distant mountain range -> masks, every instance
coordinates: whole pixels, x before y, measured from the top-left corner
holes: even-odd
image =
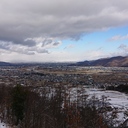
[[[124,57],[120,56],[115,56],[117,57],[105,58],[100,59],[89,61],[84,61],[71,64],[67,64],[67,65],[72,66],[97,66],[112,67],[128,67],[128,56]],[[17,66],[28,65],[26,66],[33,65],[37,65],[37,64],[41,65],[44,63],[17,63],[19,64],[4,62],[0,62],[0,66]]]
[[[77,62],[77,63],[70,65],[73,66],[97,66],[112,67],[128,67],[128,56],[124,57],[120,56],[116,56],[117,57],[106,58],[99,59],[97,60],[89,61]]]
[[[0,60],[0,66],[12,66],[12,64],[7,62],[1,62]]]

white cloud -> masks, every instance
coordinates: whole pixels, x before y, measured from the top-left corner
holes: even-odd
[[[118,48],[128,54],[128,46],[124,44],[121,44]]]
[[[128,56],[128,46],[124,44],[122,44],[117,48],[118,49],[114,52],[109,53],[109,57],[118,56]]]
[[[113,38],[107,39],[110,41],[114,41],[123,40],[127,40],[128,38],[128,34],[123,36],[122,35],[118,35],[111,37]]]
[[[76,47],[72,44],[70,44],[68,45],[63,49],[70,49]]]
[[[0,56],[1,60],[5,61],[16,62],[77,62],[83,60],[90,60],[97,59],[104,56],[105,55],[101,50],[97,51],[91,51],[93,50],[84,52],[80,51],[78,55],[77,51],[76,53],[69,51],[71,50],[67,51],[64,50],[60,52],[58,51],[54,51],[50,54],[40,54],[39,52],[33,55],[25,54],[21,54],[18,52],[14,52],[12,51],[10,55],[9,52],[7,56],[7,53],[3,54]]]

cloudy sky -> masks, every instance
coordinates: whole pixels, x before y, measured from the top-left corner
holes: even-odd
[[[90,60],[99,58],[115,56],[120,55],[124,56],[128,55],[128,0],[0,0],[0,61],[17,62],[56,62],[75,61]]]

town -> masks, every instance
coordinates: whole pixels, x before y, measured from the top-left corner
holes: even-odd
[[[6,67],[1,66],[0,69],[0,84],[4,84],[8,86],[14,86],[18,84],[22,85],[23,86],[33,86],[35,87],[53,85],[64,85],[69,84],[73,86],[81,85],[85,85],[92,86],[97,88],[109,86],[113,85],[117,86],[121,84],[123,85],[127,85],[128,83],[128,76],[127,71],[128,73],[128,68],[126,67],[82,67],[63,65],[54,65],[53,67],[50,65],[44,64],[44,65],[24,66],[4,66]]]
[[[55,118],[57,123],[61,123],[63,122],[66,126],[61,127],[63,126],[60,124],[57,127],[55,124],[54,128],[66,128],[68,127],[73,128],[68,122],[76,119],[77,124],[72,122],[71,124],[72,125],[81,126],[89,126],[93,128],[92,125],[96,128],[94,124],[101,125],[99,121],[103,117],[102,123],[103,127],[108,128],[116,128],[127,127],[128,120],[127,116],[128,108],[127,100],[128,100],[127,92],[128,93],[128,67],[92,67],[70,66],[67,64],[22,64],[24,65],[6,66],[0,66],[0,83],[1,109],[0,114],[1,112],[1,119],[7,124],[12,124],[17,126],[17,128],[21,127],[25,127],[24,125],[35,127],[40,123],[39,127],[43,126],[42,122],[48,123],[45,127],[51,127],[48,122],[53,123]],[[12,93],[15,89],[20,92],[13,94],[20,95],[15,97],[23,98],[25,96],[21,96],[28,94],[28,98],[21,101],[18,98],[17,102],[21,102],[20,105],[23,101],[27,102],[23,105],[27,110],[29,112],[23,112],[24,118],[26,121],[29,117],[29,123],[24,122],[23,118],[18,118],[18,121],[15,121],[16,117],[11,114],[13,109],[10,105],[12,102]],[[39,121],[37,117],[33,117],[35,113],[39,116],[50,114],[48,111],[52,111],[53,115],[49,115],[49,121],[47,121],[43,118]],[[86,119],[84,114],[83,116],[78,113],[88,112],[89,108],[89,114],[92,113],[95,115],[93,117],[89,117]],[[75,113],[75,117],[72,117],[69,113],[69,111]],[[31,125],[31,119],[35,119],[35,124]],[[68,120],[66,123],[65,121],[65,113],[67,116]],[[93,121],[93,123],[88,123],[88,118]],[[34,112],[34,108],[39,109],[39,111],[35,111]],[[81,121],[86,122],[85,124],[81,124]],[[61,118],[61,122],[58,122],[59,118]],[[29,111],[29,108],[32,109],[33,111]],[[27,92],[23,93],[27,88]],[[41,110],[43,114],[39,114]],[[28,104],[29,99],[31,103]],[[95,119],[97,115],[98,120]],[[59,115],[56,115],[57,111]],[[62,111],[64,115],[62,117]],[[47,112],[44,111],[46,108]],[[50,120],[51,118],[54,120]],[[22,123],[19,122],[22,121]]]

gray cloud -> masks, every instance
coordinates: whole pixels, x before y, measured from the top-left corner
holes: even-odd
[[[25,50],[21,50],[21,52],[29,54],[34,54],[36,50],[36,52],[48,52],[47,49],[55,46],[57,46],[61,43],[55,40],[65,39],[69,38],[74,39],[78,39],[84,34],[96,31],[108,29],[114,27],[125,25],[128,25],[128,0],[97,0],[99,1],[91,0],[62,0],[64,1],[56,0],[51,0],[53,1],[47,0],[18,0],[20,1],[14,0],[9,1],[7,0],[0,0],[0,31],[0,38],[3,42],[7,42],[6,46],[0,45],[0,47],[4,49],[19,52],[21,49],[15,50],[11,50],[11,45],[25,47]],[[43,40],[36,40],[40,37]],[[40,51],[38,47],[38,46],[40,46]],[[25,51],[29,50],[28,53]]]
[[[33,55],[37,53],[49,53],[49,49],[57,47],[63,42],[59,41],[54,41],[54,39],[52,38],[47,38],[37,37],[35,38],[28,38],[24,40],[25,43],[30,45],[31,46],[20,44],[16,44],[12,42],[10,42],[0,41],[0,49],[4,49],[6,51],[14,52],[22,54]],[[31,41],[34,45],[30,44],[31,43]]]
[[[10,53],[14,52],[22,54],[33,55],[36,53],[49,53],[47,49],[44,48],[37,45],[36,45],[32,47],[25,46],[20,44],[15,44],[11,42],[6,42],[0,41],[0,52],[2,50],[6,50],[3,52],[5,52],[9,51]]]
[[[52,45],[56,46],[60,45],[61,42],[56,42]]]
[[[59,46],[62,42],[61,41],[57,41],[53,38],[44,38],[40,37],[37,37],[33,38],[28,38],[23,41],[28,42],[32,42],[30,41],[37,43],[35,44],[43,48],[48,48],[46,49]]]

